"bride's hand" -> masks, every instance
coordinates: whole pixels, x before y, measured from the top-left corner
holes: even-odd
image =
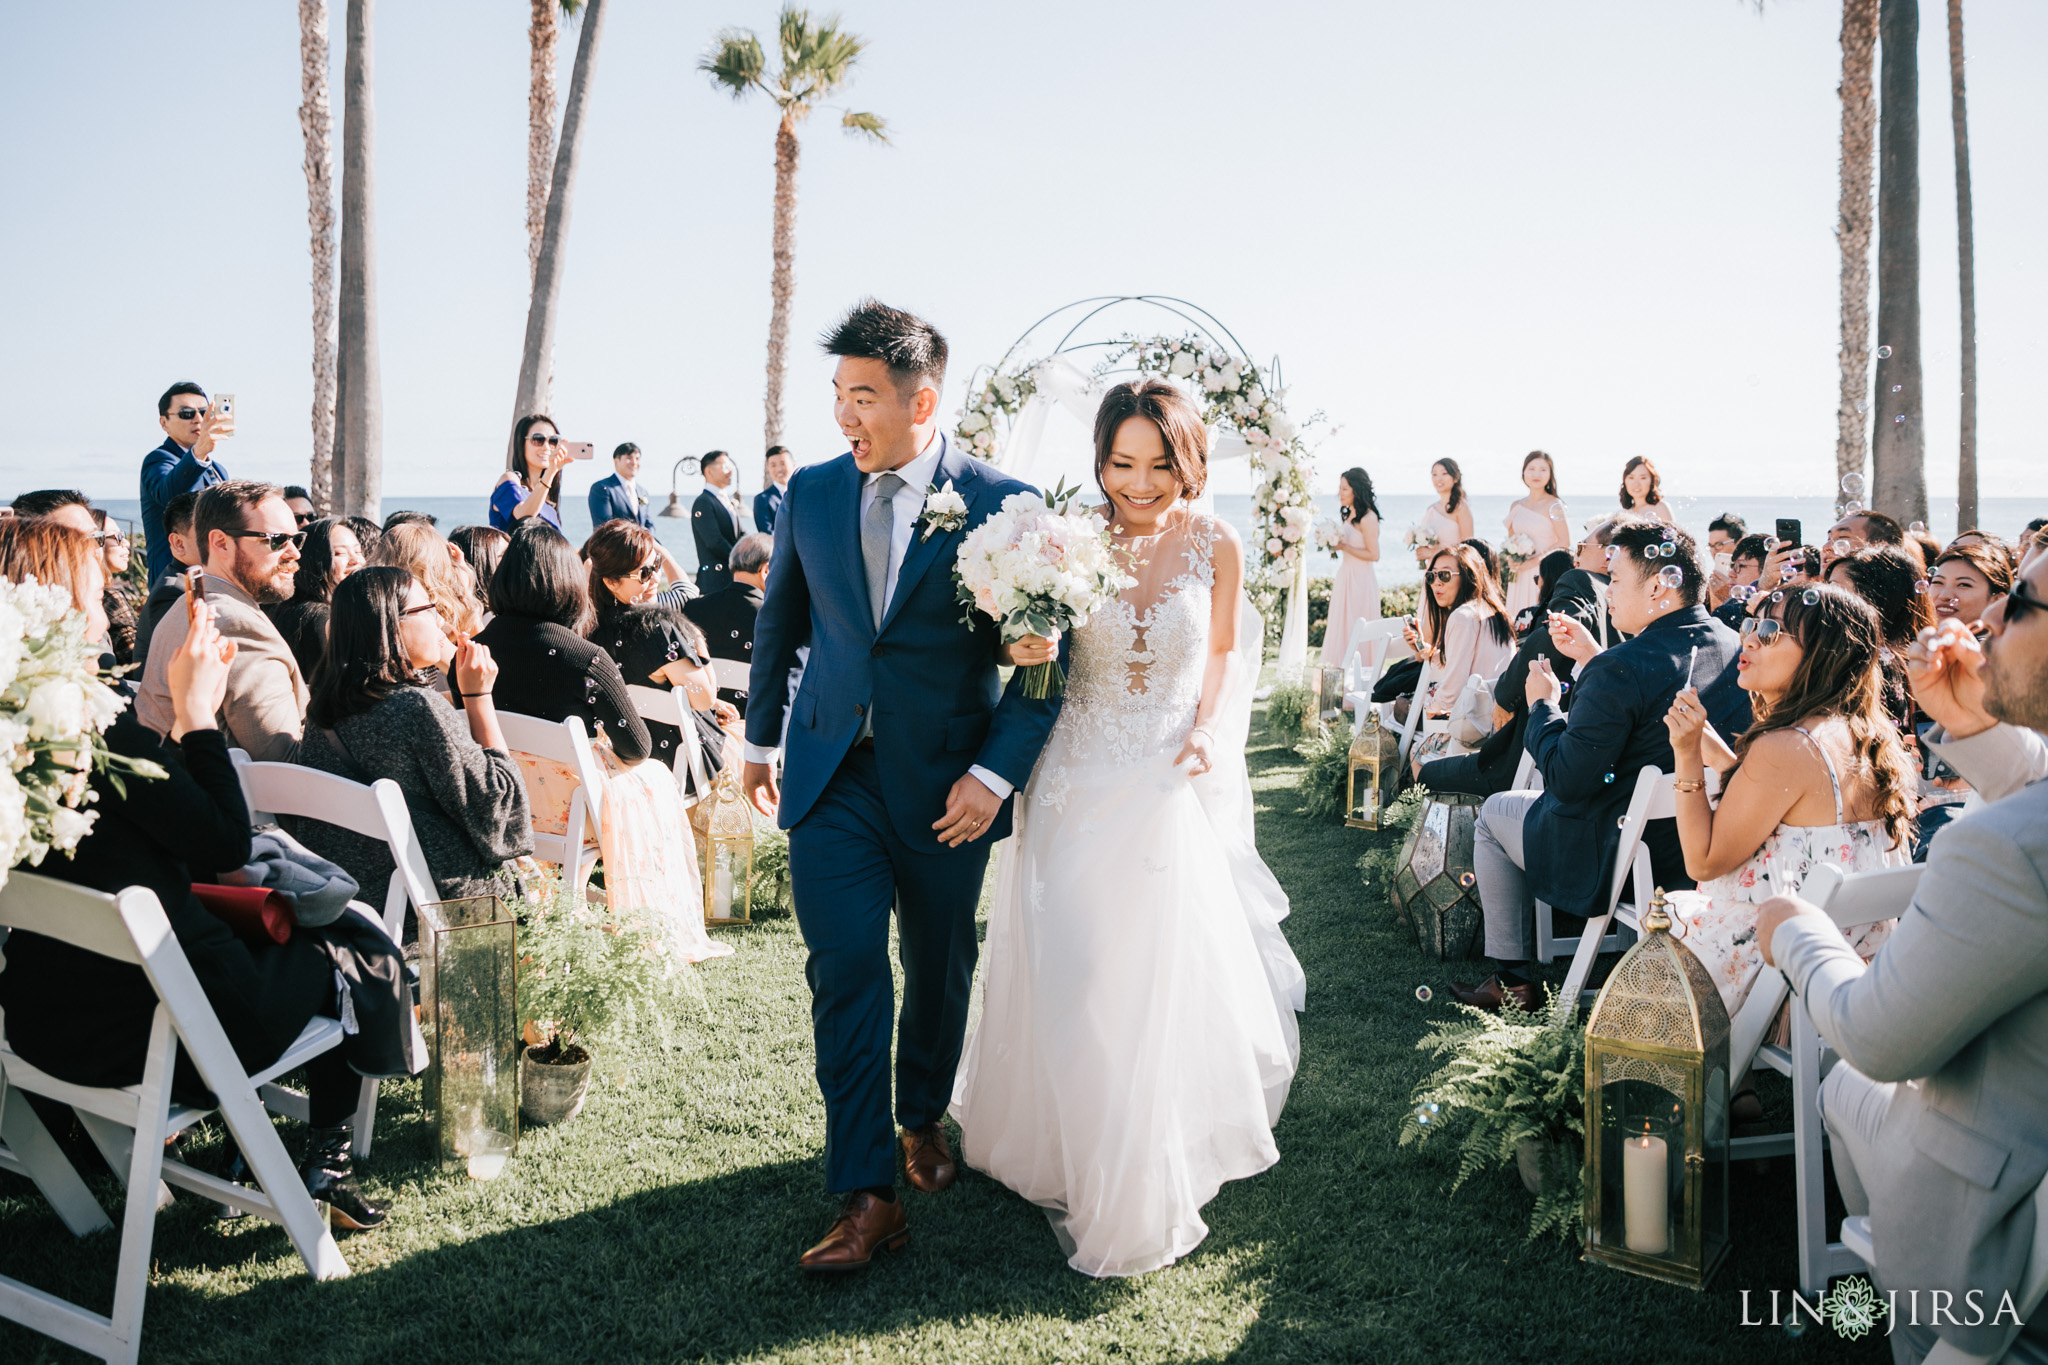
[[[1059,632],[1055,631],[1048,637],[1030,634],[1014,641],[1006,642],[1002,645],[1002,661],[1014,667],[1029,667],[1048,663],[1057,657]]]
[[[1205,727],[1198,727],[1192,730],[1175,760],[1175,766],[1186,765],[1188,777],[1203,776],[1213,769],[1213,737]]]

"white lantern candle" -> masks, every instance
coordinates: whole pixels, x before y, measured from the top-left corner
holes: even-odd
[[[735,888],[735,879],[729,856],[722,849],[718,854],[714,873],[713,916],[722,919],[731,917]]]
[[[1641,1136],[1625,1138],[1622,1145],[1625,1229],[1625,1244],[1629,1251],[1660,1256],[1669,1250],[1668,1212],[1667,1143],[1664,1139],[1647,1133]]]

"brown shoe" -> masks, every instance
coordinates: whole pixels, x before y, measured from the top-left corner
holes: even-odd
[[[840,1214],[823,1239],[800,1256],[800,1265],[806,1272],[826,1274],[850,1272],[866,1268],[877,1250],[895,1250],[906,1244],[908,1237],[906,1212],[901,1200],[883,1200],[865,1190],[849,1195]]]
[[[1452,996],[1459,1002],[1489,1011],[1499,1011],[1504,1000],[1513,1000],[1518,1008],[1530,1013],[1539,1013],[1545,1003],[1541,987],[1534,983],[1514,984],[1504,983],[1495,973],[1473,987],[1453,982],[1448,986]]]
[[[907,1178],[914,1187],[925,1193],[944,1192],[956,1180],[957,1168],[948,1143],[942,1122],[934,1122],[914,1130],[904,1129],[900,1135]]]

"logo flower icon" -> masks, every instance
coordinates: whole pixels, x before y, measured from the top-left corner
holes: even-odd
[[[1859,1276],[1840,1281],[1831,1292],[1821,1300],[1820,1305],[1830,1324],[1839,1336],[1852,1340],[1858,1340],[1875,1328],[1887,1312],[1887,1308],[1866,1278]]]

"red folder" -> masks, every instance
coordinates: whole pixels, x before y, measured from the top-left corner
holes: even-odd
[[[238,938],[252,944],[270,942],[282,944],[290,940],[295,922],[292,907],[282,894],[273,889],[194,883],[192,893],[208,911],[228,925]]]

